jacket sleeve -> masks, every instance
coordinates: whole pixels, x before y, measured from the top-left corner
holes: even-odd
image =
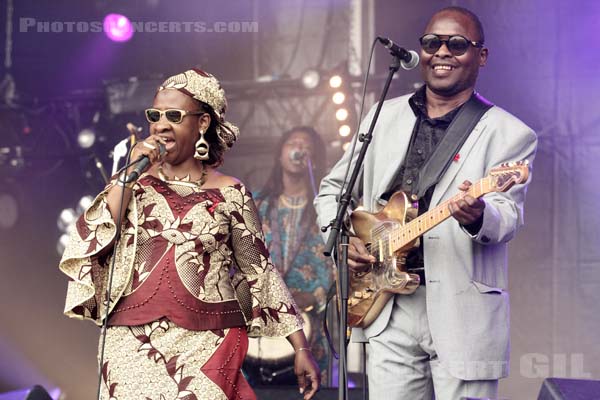
[[[302,329],[303,321],[296,305],[288,289],[279,273],[272,263],[265,242],[257,210],[251,195],[243,185],[236,185],[223,190],[226,200],[230,205],[230,219],[231,245],[236,268],[232,279],[239,300],[248,320],[249,334],[253,336],[285,337],[296,331]]]
[[[470,235],[474,241],[484,245],[502,243],[507,242],[512,239],[524,222],[523,217],[523,209],[528,185],[531,181],[533,164],[537,147],[537,137],[534,131],[518,120],[503,111],[499,111],[509,116],[505,118],[498,118],[494,121],[490,121],[489,126],[493,126],[492,137],[486,159],[486,174],[490,173],[491,169],[505,163],[527,160],[529,164],[529,175],[527,181],[523,184],[517,184],[505,192],[495,192],[485,195],[483,199],[486,205],[484,211],[482,225],[477,235]]]

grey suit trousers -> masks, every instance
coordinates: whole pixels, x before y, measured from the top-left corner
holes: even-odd
[[[384,399],[389,400],[419,399],[456,400],[464,397],[493,399],[497,397],[498,380],[477,380],[467,381],[452,377],[439,361],[429,329],[425,297],[426,288],[421,285],[413,295],[395,295],[392,313],[387,325],[382,332],[372,337],[368,337],[367,354],[367,369],[369,388],[369,399],[374,400]]]

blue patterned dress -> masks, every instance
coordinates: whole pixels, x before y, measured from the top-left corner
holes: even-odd
[[[285,282],[300,308],[310,316],[311,334],[309,339],[313,354],[322,372],[322,383],[327,383],[328,355],[329,351],[322,325],[327,292],[332,283],[333,271],[331,260],[323,256],[324,245],[316,219],[310,217],[310,200],[303,197],[290,197],[282,195],[275,199],[276,204],[269,208],[269,200],[261,198],[260,193],[256,195],[259,215],[261,219],[265,240],[274,264],[283,277]]]

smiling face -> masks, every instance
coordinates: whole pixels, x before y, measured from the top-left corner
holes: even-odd
[[[422,50],[420,52],[420,62],[422,75],[428,89],[439,96],[450,98],[464,92],[473,90],[477,79],[479,68],[485,65],[488,53],[487,49],[470,46],[464,54],[455,57],[448,49],[445,43],[433,54],[429,54]],[[461,35],[471,41],[481,41],[474,21],[464,14],[454,11],[443,11],[433,16],[425,30],[424,34],[434,34],[442,36]]]
[[[175,165],[180,164],[186,161],[194,161],[193,157],[195,150],[195,143],[199,137],[199,129],[206,131],[210,123],[210,117],[208,114],[198,115],[186,115],[180,124],[178,124],[168,121],[164,114],[158,122],[150,124],[150,134],[159,136],[167,142],[166,147],[167,154],[164,159],[168,164]],[[199,111],[199,104],[191,98],[178,90],[166,89],[158,92],[155,97],[152,107],[160,110],[173,109],[180,109],[188,111]]]

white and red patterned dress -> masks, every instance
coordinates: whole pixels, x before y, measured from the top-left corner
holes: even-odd
[[[207,189],[176,181],[163,181],[151,175],[143,175],[134,187],[117,247],[110,302],[107,301],[107,282],[112,259],[108,250],[117,232],[106,203],[107,187],[78,221],[59,268],[70,277],[65,308],[66,315],[102,324],[107,305],[109,312],[105,356],[101,368],[103,377],[102,398],[119,400],[232,399],[256,399],[240,370],[247,348],[248,336],[287,336],[301,328],[302,322],[296,307],[280,275],[271,263],[252,197],[243,184]]]

